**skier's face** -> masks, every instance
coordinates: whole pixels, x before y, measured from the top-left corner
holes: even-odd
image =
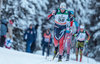
[[[85,31],[83,30],[85,29],[80,29],[81,32]]]
[[[32,26],[30,26],[30,29],[32,29]]]
[[[66,10],[63,9],[60,9],[62,13]]]

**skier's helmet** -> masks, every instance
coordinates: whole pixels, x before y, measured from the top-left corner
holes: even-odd
[[[65,10],[66,8],[66,3],[62,2],[60,5],[60,9]]]
[[[84,25],[80,25],[80,29],[84,29],[85,28]]]

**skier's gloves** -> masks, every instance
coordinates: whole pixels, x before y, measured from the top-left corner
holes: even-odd
[[[74,34],[74,37],[78,36],[76,35],[78,34]]]
[[[52,45],[53,44],[49,44],[50,48]]]
[[[87,43],[88,43],[88,40],[84,41]]]

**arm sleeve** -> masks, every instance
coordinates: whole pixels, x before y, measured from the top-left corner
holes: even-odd
[[[90,36],[88,32],[86,30],[85,32],[87,36]]]
[[[76,28],[76,32],[79,32],[79,25],[77,21],[74,21]]]
[[[50,16],[49,14],[47,18],[50,19],[53,15],[51,12]],[[56,14],[58,10],[56,8],[54,16]]]

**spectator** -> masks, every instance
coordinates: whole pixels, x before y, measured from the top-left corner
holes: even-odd
[[[0,35],[1,38],[0,41],[1,39],[0,43],[0,47],[3,47],[5,42],[6,36],[7,31],[8,32],[7,22],[8,23],[6,19],[2,19],[1,22]]]
[[[35,27],[35,32],[34,30],[35,34],[35,39],[32,44],[31,47],[31,53],[33,53],[36,47],[36,41],[37,35],[38,23]]]
[[[46,30],[46,34],[45,32],[43,36],[42,44],[41,44],[43,48],[42,53],[43,57],[44,56],[45,48],[47,48],[47,56],[49,56],[49,48],[52,41],[51,36],[51,34],[49,30],[50,29]]]
[[[5,47],[9,49],[10,49],[13,41],[13,24],[12,20],[9,20],[9,23],[7,25],[8,29],[8,33],[6,35]]]
[[[12,40],[13,38],[13,21],[11,20],[9,20],[9,22],[7,26],[8,26],[8,30],[7,37],[11,37]]]
[[[35,29],[34,29],[32,24],[30,24],[29,28],[25,31],[24,38],[27,43],[26,44],[26,52],[27,52],[31,53],[32,51],[31,52],[31,47],[32,43],[36,40]]]

